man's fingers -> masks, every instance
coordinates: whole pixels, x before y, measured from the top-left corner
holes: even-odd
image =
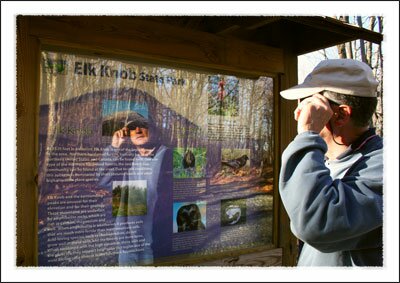
[[[115,135],[118,139],[119,138],[123,137],[123,130],[118,130]]]
[[[298,122],[298,133],[300,133],[308,130],[318,132],[320,132],[329,120],[333,112],[330,106],[329,101],[323,96],[319,94],[315,94],[312,96],[307,98],[300,102],[294,113],[296,121]]]
[[[125,127],[121,129],[122,135],[123,137],[128,136],[129,130],[127,127]]]
[[[126,127],[125,127],[121,129],[116,131],[114,134],[115,137],[120,138],[127,136],[128,136],[129,132],[129,129]]]
[[[321,105],[329,106],[329,100],[325,97],[322,95],[318,93],[319,94],[314,94],[312,97],[313,100],[311,100],[315,103],[317,103]]]
[[[126,127],[123,128],[114,132],[112,140],[112,146],[116,147],[116,148],[120,147],[120,146],[126,139],[125,137],[129,136],[129,129]]]
[[[294,112],[294,118],[297,122],[298,120],[302,110],[309,104],[311,104],[313,101],[313,97],[311,96],[304,99],[300,102],[299,103],[297,107]]]

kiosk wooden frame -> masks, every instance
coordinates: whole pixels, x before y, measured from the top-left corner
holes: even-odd
[[[290,232],[288,218],[280,201],[277,186],[281,152],[295,135],[296,127],[292,114],[294,103],[279,99],[279,91],[297,84],[297,56],[309,52],[344,42],[361,38],[379,44],[382,40],[381,34],[344,24],[331,18],[321,17],[250,17],[164,16],[160,17],[148,16],[29,16],[19,15],[17,19],[17,181],[17,251],[16,266],[37,266],[37,224],[38,128],[40,51],[44,49],[73,52],[97,56],[105,56],[166,65],[174,67],[188,67],[200,70],[208,70],[254,78],[261,76],[268,76],[274,78],[274,129],[275,135],[274,206],[274,246],[219,254],[205,257],[174,258],[156,265],[251,265],[266,266],[277,265],[290,266],[295,265],[297,252],[296,240]]]

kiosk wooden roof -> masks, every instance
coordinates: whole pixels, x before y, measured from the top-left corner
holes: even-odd
[[[384,35],[369,30],[351,25],[330,17],[316,16],[213,16],[163,16],[159,17],[146,17],[148,19],[189,29],[230,37],[263,45],[279,48],[283,48],[290,43],[294,54],[299,55],[333,46],[337,44],[347,42],[358,39],[363,39],[378,44],[382,41]]]
[[[237,74],[253,77],[267,75],[274,78],[275,107],[274,124],[276,155],[275,168],[279,169],[280,161],[280,154],[296,133],[296,126],[293,117],[294,102],[279,99],[279,91],[297,84],[297,56],[306,53],[356,39],[363,39],[379,44],[383,38],[381,34],[346,24],[332,18],[317,16],[29,16],[19,15],[17,19],[17,195],[17,266],[37,265],[37,228],[38,124],[40,50],[48,48],[99,56],[139,60],[170,65],[217,71],[222,73]],[[239,265],[251,265],[255,262],[259,265],[294,265],[296,258],[296,239],[291,235],[289,222],[283,207],[276,201],[274,231],[276,247],[272,250],[260,251],[256,254],[239,254],[219,255],[195,262],[184,262],[183,264],[212,265],[229,265],[233,259]],[[279,170],[274,171],[275,186],[278,179]],[[182,264],[180,260],[173,264]],[[278,193],[274,196],[279,199]]]

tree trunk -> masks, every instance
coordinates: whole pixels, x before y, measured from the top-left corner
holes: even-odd
[[[361,58],[362,62],[367,63],[366,55],[365,50],[365,44],[363,39],[360,39],[360,48]],[[359,27],[363,28],[361,16],[357,16],[357,22]]]
[[[345,45],[346,51],[346,57],[349,59],[353,59],[353,53],[352,49],[351,42],[347,42]]]
[[[372,43],[367,41],[366,44],[366,59],[367,64],[371,66],[372,68]],[[376,18],[375,16],[371,16],[370,19],[369,26],[369,30],[373,31],[374,29]]]
[[[352,49],[351,42],[347,42],[346,44],[345,42],[346,58],[351,59],[353,59],[353,53]],[[345,23],[349,23],[349,16],[344,16],[344,21]]]
[[[346,59],[346,53],[345,44],[339,44],[338,46],[337,44],[338,54],[340,59]]]
[[[337,46],[338,54],[340,59],[345,59],[347,58],[346,49],[346,44],[344,43],[342,44],[338,44]],[[344,16],[339,16],[339,18],[335,17],[337,19],[343,22],[346,22],[346,20]]]
[[[376,111],[373,118],[373,122],[374,126],[376,129],[376,133],[380,135],[381,136],[383,136],[383,81],[383,62],[382,47],[380,44],[378,47],[377,62],[376,67],[378,71],[377,78],[379,81],[378,89],[377,94],[378,102]],[[379,33],[383,33],[383,17],[379,16],[377,17],[378,23],[378,29]]]

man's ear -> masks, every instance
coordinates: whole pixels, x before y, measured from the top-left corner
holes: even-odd
[[[352,110],[350,106],[346,105],[339,105],[335,110],[333,116],[335,125],[339,126],[343,126],[349,122],[351,117]]]

